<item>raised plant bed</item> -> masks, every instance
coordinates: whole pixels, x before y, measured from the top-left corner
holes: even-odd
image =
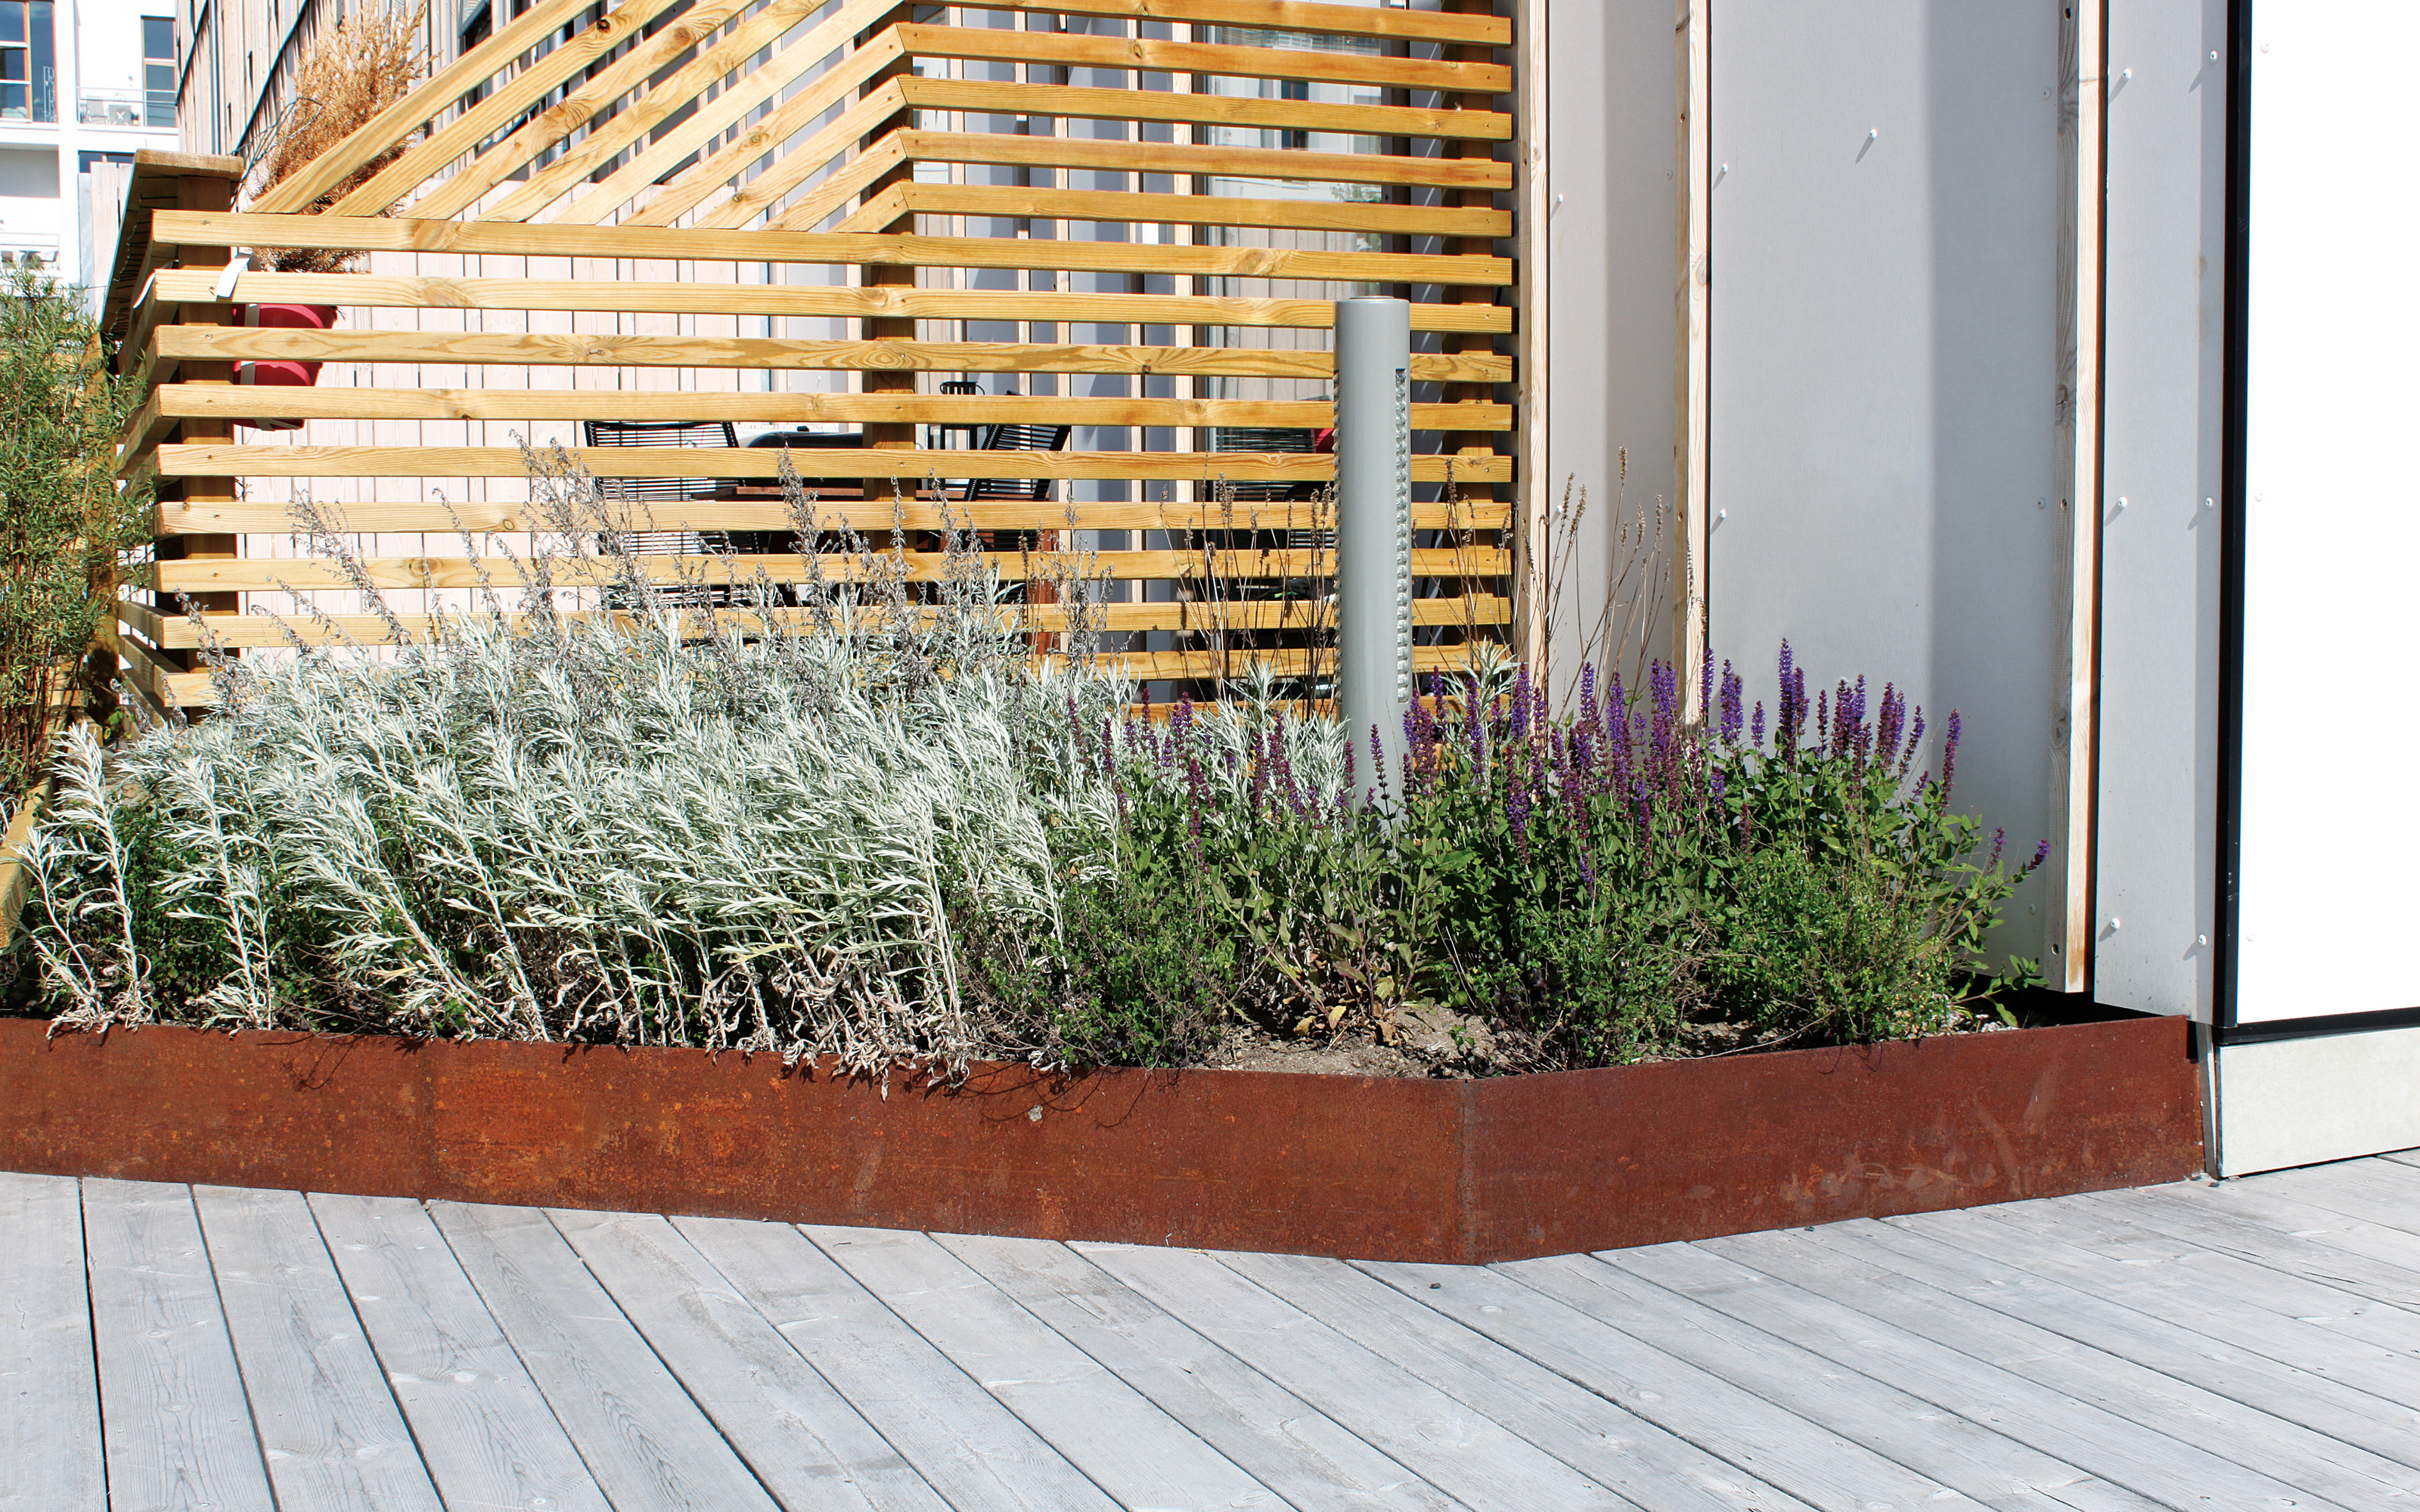
[[[0,1166],[20,1171],[1431,1261],[1481,1262],[2179,1180],[2203,1164],[2199,1083],[2184,1023],[2135,1020],[1476,1081],[1352,1078],[1267,1072],[1109,1071],[1056,1078],[1016,1064],[981,1066],[957,1088],[848,1081],[729,1053],[147,1028],[48,1038],[41,1021],[0,1021]]]

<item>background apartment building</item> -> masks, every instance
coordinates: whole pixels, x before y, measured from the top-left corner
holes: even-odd
[[[87,286],[99,281],[93,267],[115,238],[119,175],[137,148],[176,146],[178,107],[174,26],[170,0],[0,0],[0,267],[37,266]]]

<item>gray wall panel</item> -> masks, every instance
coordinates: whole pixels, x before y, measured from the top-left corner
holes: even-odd
[[[2103,528],[2094,981],[2098,1000],[2135,1010],[2211,1016],[2215,863],[2221,513],[2202,503],[2221,495],[2226,78],[2226,0],[2112,0],[2108,8],[2103,381]]]
[[[1751,688],[1770,704],[1776,644],[1787,635],[1812,676],[1892,679],[1920,702],[1936,732],[1955,705],[1967,729],[1958,765],[1958,801],[2007,829],[2012,855],[2048,835],[2065,606],[2064,522],[2057,507],[2058,5],[2042,0],[1980,6],[1946,0],[1888,0],[1821,8],[1785,0],[1723,0],[1712,9],[1712,126],[1718,177],[1712,193],[1711,501],[1718,512],[1710,552],[1713,645],[1751,669]],[[2018,901],[2002,949],[2038,955],[2053,903],[2038,879]]]
[[[1631,514],[1672,501],[1675,488],[1674,440],[1676,55],[1671,0],[1606,0],[1601,4],[1554,6],[1548,12],[1549,225],[1546,492],[1559,504],[1568,483],[1589,495],[1555,633],[1559,681],[1576,672],[1577,646],[1594,626],[1614,571],[1617,492]],[[1655,654],[1668,656],[1668,619],[1658,617]],[[1627,484],[1621,484],[1620,456],[1627,451]]]

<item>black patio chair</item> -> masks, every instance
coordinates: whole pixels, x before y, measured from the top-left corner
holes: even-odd
[[[1210,426],[1207,446],[1211,453],[1309,454],[1314,450],[1317,431],[1310,428],[1250,426]],[[1318,485],[1299,482],[1248,481],[1222,485],[1225,493],[1239,504],[1308,500],[1316,494]]]
[[[978,446],[984,426],[980,422],[944,422],[926,424],[924,444],[927,449],[945,450],[964,450]],[[971,379],[943,380],[937,388],[941,395],[961,396],[980,395],[983,392],[979,383]],[[952,436],[964,436],[964,445],[952,444]]]
[[[736,429],[731,422],[622,422],[591,420],[582,422],[585,442],[589,447],[737,448]],[[649,504],[715,499],[722,481],[712,477],[598,478],[599,498],[624,515],[644,521]],[[685,528],[643,528],[615,532],[621,550],[629,555],[700,556],[732,549],[729,533]],[[649,590],[651,602],[680,607],[718,607],[732,602],[729,584],[685,583]]]
[[[1072,426],[1002,423],[985,427],[979,437],[978,451],[1059,452],[1066,447]],[[970,479],[958,493],[960,501],[1037,501],[1049,499],[1052,479]]]

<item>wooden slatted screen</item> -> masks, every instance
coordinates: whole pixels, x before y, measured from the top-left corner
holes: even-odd
[[[298,499],[358,541],[372,582],[419,614],[458,603],[535,530],[520,442],[565,446],[597,477],[726,479],[721,495],[647,504],[656,529],[760,532],[757,550],[648,560],[666,578],[795,580],[810,570],[784,508],[763,494],[780,454],[744,442],[764,427],[837,430],[851,444],[795,454],[830,490],[818,518],[868,531],[936,531],[948,517],[984,532],[1005,579],[1040,574],[1035,549],[1096,552],[1106,644],[1137,675],[1203,694],[1250,658],[1306,671],[1318,638],[1270,633],[1311,612],[1269,586],[1322,575],[1330,456],[1295,447],[1332,422],[1331,301],[1360,291],[1412,299],[1422,666],[1458,662],[1455,643],[1513,623],[1511,190],[1510,24],[1479,0],[1426,10],[1276,0],[1054,0],[1047,8],[908,7],[892,0],[634,0],[611,12],[557,0],[531,9],[294,177],[248,201],[189,195],[148,213],[147,285],[116,292],[125,363],[149,385],[120,463],[158,481],[160,551],[123,583],[118,644],[139,687],[161,704],[208,704],[195,650],[394,633],[348,597],[358,586],[297,549]],[[582,447],[582,421],[731,422],[738,448]],[[967,455],[919,444],[1001,422],[1074,426],[1066,450]],[[359,273],[221,272],[256,249],[304,245],[362,253]],[[1050,498],[949,505],[928,485],[967,474],[1048,481]],[[246,310],[275,303],[336,306],[333,330],[256,327]],[[311,388],[240,383],[245,363],[322,363]],[[1033,606],[1038,630],[1063,623],[1065,606]],[[396,146],[407,149],[364,183],[346,185]],[[909,552],[911,572],[939,572],[930,549]]]

